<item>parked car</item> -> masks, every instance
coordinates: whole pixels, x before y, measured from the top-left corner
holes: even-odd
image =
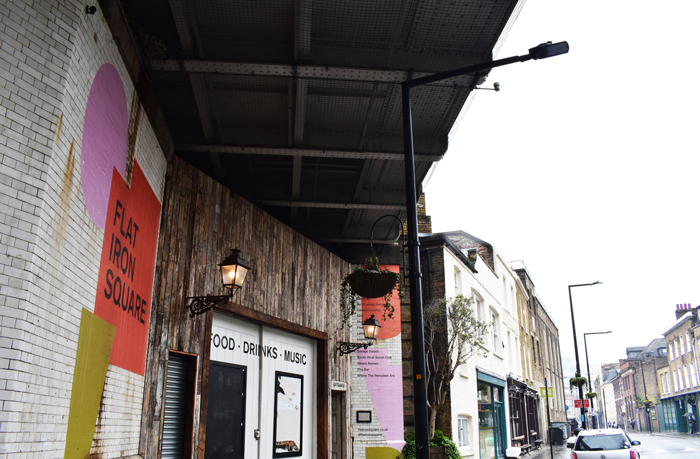
[[[637,447],[641,443],[638,441],[632,441],[626,433],[620,429],[601,429],[597,430],[585,430],[580,432],[575,438],[575,442],[567,442],[567,447],[572,448],[570,459],[599,459],[604,456],[607,459],[641,459],[639,451]],[[604,455],[601,455],[601,451],[605,451]]]

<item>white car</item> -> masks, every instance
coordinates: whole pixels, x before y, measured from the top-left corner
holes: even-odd
[[[599,430],[585,430],[580,432],[571,445],[567,441],[567,446],[572,449],[570,459],[640,459],[641,457],[637,446],[641,444],[639,441],[632,441],[622,429],[601,429]]]

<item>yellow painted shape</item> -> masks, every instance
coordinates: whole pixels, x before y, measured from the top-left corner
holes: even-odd
[[[366,447],[365,450],[366,459],[396,459],[401,456],[401,452],[396,449],[389,447]]]
[[[64,457],[69,458],[81,459],[88,458],[93,437],[112,347],[116,329],[113,325],[83,308],[81,317],[76,360],[73,379]]]

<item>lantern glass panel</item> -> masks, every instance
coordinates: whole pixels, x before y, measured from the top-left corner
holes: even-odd
[[[366,339],[371,339],[376,340],[378,336],[379,332],[381,328],[378,321],[377,321],[372,314],[372,317],[363,323],[364,334]]]
[[[222,265],[221,269],[223,284],[230,287],[238,288],[242,287],[244,281],[248,270],[247,268],[240,265],[234,264],[232,265]]]

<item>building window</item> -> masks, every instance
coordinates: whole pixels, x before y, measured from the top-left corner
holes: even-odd
[[[675,343],[676,358],[679,358],[682,354],[680,351],[680,340],[676,338]]]
[[[461,273],[459,269],[455,265],[454,270],[454,293],[455,297],[461,294],[462,293],[461,284]]]
[[[476,312],[477,318],[479,321],[483,322],[487,322],[487,320],[485,316],[483,300],[482,302],[481,298],[475,293],[477,292],[472,291],[472,295],[474,300],[474,308]]]
[[[679,339],[681,346],[681,355],[684,355],[686,352],[685,340],[683,339]]]
[[[499,328],[498,317],[496,313],[492,311],[491,314],[492,336],[493,338],[493,347],[492,351],[496,353],[500,353],[502,349],[500,347]]]
[[[458,446],[462,447],[463,446],[469,446],[470,443],[469,438],[469,417],[465,416],[458,416]]]
[[[678,377],[677,370],[674,369],[673,371],[674,387],[674,391],[679,391],[680,389]]]
[[[668,355],[671,361],[672,360],[674,359],[673,347],[673,343],[671,342],[670,342],[668,344]]]
[[[663,396],[664,395],[667,393],[666,389],[665,378],[663,373],[662,372],[659,376],[661,388],[661,392]]]
[[[686,333],[685,337],[687,353],[692,351],[692,349],[691,345],[692,341],[690,337],[690,333]]]
[[[697,387],[698,386],[697,375],[695,369],[694,363],[690,363],[690,373],[693,387]]]

